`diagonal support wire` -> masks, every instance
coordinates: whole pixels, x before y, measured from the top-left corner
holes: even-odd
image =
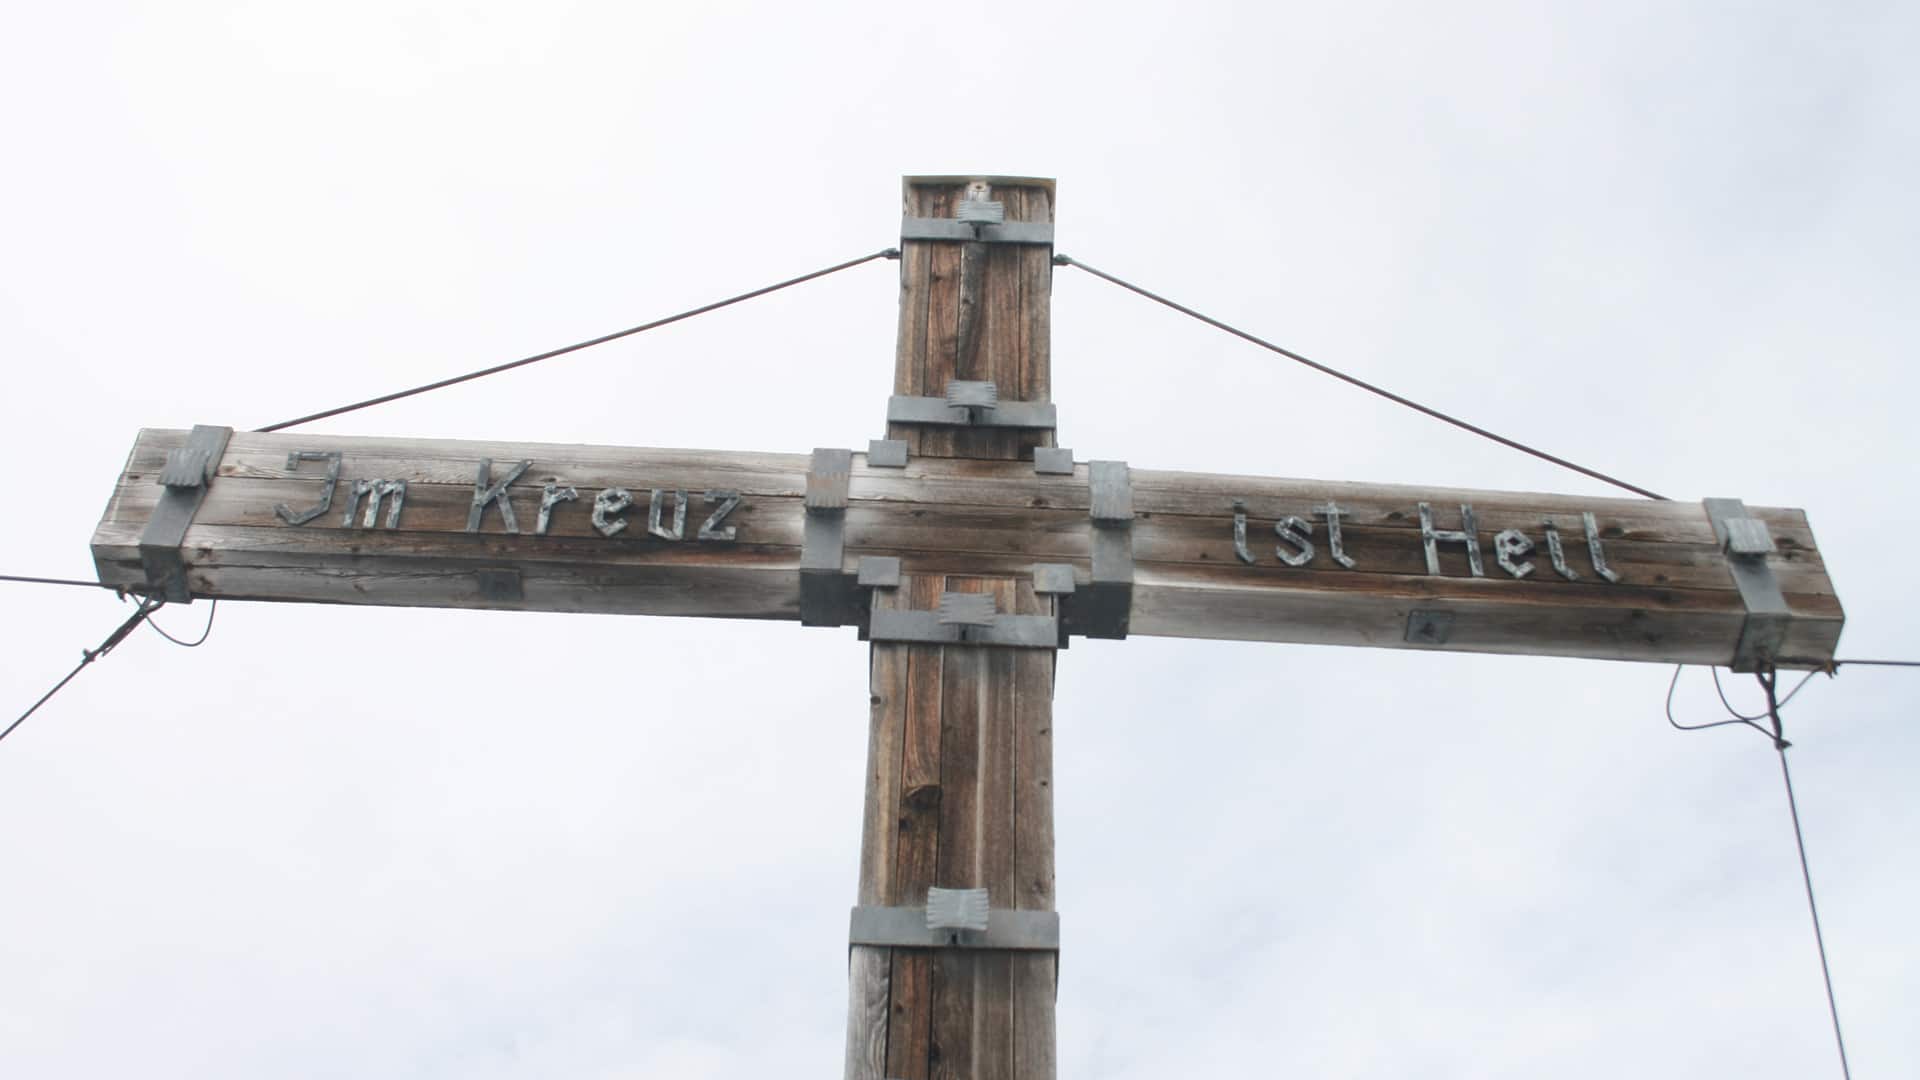
[[[1297,353],[1068,256],[1056,254],[1053,261],[1058,265],[1071,266],[1310,368],[1390,401],[1479,436],[1537,458],[1644,497],[1667,502],[1667,497],[1504,436],[1422,404]]]

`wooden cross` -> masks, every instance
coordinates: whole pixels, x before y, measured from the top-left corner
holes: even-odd
[[[1121,461],[1085,461],[1058,445],[1048,354],[1054,183],[1030,178],[912,177],[905,181],[899,334],[884,440],[793,455],[239,433],[217,427],[141,432],[92,544],[101,582],[164,596],[776,619],[855,628],[871,645],[871,725],[857,903],[849,925],[848,1078],[1052,1077],[1059,918],[1054,913],[1051,710],[1056,653],[1076,636],[1158,635],[1717,664],[1747,670],[1830,662],[1844,618],[1803,513],[1718,499],[1692,504],[1133,470]]]

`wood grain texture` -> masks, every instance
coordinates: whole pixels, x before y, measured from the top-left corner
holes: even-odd
[[[796,619],[807,455],[236,433],[187,535],[183,558],[196,595],[243,599]],[[1745,612],[1706,513],[1699,504],[1134,470],[1135,634],[1410,647],[1404,636],[1411,610],[1448,610],[1457,620],[1444,649],[1695,663],[1729,662]],[[1035,562],[1066,562],[1088,575],[1087,472],[1042,477],[1021,461],[914,457],[905,469],[871,468],[855,453],[845,520],[847,556],[897,555],[909,574],[1024,577]],[[1800,510],[1751,507],[1779,545],[1769,561],[1794,617],[1783,662],[1817,664],[1832,657],[1845,618],[1810,525]],[[185,431],[142,432],[92,541],[101,581],[135,588],[145,581],[137,544],[160,496],[156,474]],[[1461,503],[1475,508],[1485,577],[1471,577],[1462,544],[1439,544],[1441,575],[1428,574],[1416,507],[1429,502],[1440,529],[1459,527]],[[352,481],[399,480],[408,485],[399,529],[342,523]],[[473,534],[466,531],[480,460],[504,477],[513,461],[534,462],[506,492],[521,531],[510,535],[495,507]],[[298,527],[282,522],[273,508],[315,506],[326,487],[320,463],[287,464],[290,451],[341,453],[343,467],[327,515]],[[1491,547],[1495,532],[1516,528],[1535,544],[1530,575],[1517,580],[1497,566]],[[624,531],[606,538],[592,524],[593,497],[614,486],[631,492]],[[733,542],[697,540],[715,490],[740,491],[744,500],[727,518]],[[1317,549],[1307,566],[1285,566],[1274,524],[1297,516]],[[667,523],[686,492],[687,537],[665,541],[646,529],[656,490]],[[517,570],[523,595],[506,601],[481,593],[478,570]],[[579,498],[555,506],[547,535],[533,535],[544,485],[573,486]],[[1593,513],[1616,585],[1594,574],[1582,514]],[[1324,505],[1338,505],[1350,570],[1332,561]],[[1547,524],[1558,529],[1575,582],[1553,571],[1545,547]],[[1231,533],[1235,503],[1246,509],[1250,566],[1238,558]]]
[[[884,947],[859,945],[850,947],[849,970],[848,1034],[843,1075],[850,1080],[887,1080],[887,1016],[891,998],[890,992],[892,959],[891,950]]]
[[[1002,400],[1050,401],[1048,346],[1051,275],[1050,249],[1043,245],[981,244],[908,240],[902,244],[902,290],[894,393],[916,396],[942,397],[948,382],[956,378],[995,382]],[[988,460],[1030,459],[1032,447],[1055,445],[1052,432],[891,424],[888,437],[907,440],[914,456]],[[1050,182],[1016,179],[993,180],[988,197],[1002,202],[1008,221],[1052,222],[1053,202]],[[910,179],[904,191],[903,211],[915,217],[952,218],[968,184],[963,177]]]
[[[921,906],[928,885],[956,888],[988,887],[994,907],[1052,909],[1051,721],[1052,655],[1050,651],[874,644],[868,786],[858,896],[897,906]],[[858,994],[861,1010],[849,1012],[849,1063],[865,1062],[857,1052],[884,1041],[888,1076],[996,1078],[1053,1076],[1052,1042],[1030,1036],[1052,1030],[1054,994],[1051,957],[1039,968],[1026,957],[977,951],[895,949],[893,953],[885,1040],[869,1030],[874,1012]],[[883,607],[932,610],[942,591],[990,593],[1003,613],[1042,614],[1050,607],[1025,581],[1008,577],[912,575],[874,602]],[[1032,876],[1036,886],[1022,889],[1021,874]],[[1021,1016],[1030,1035],[1021,1049]]]

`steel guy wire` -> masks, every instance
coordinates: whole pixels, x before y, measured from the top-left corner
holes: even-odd
[[[1059,265],[1076,267],[1104,280],[1329,376],[1458,428],[1537,458],[1644,497],[1667,502],[1667,497],[1504,436],[1415,401],[1273,343],[1232,325],[1065,255],[1055,255],[1054,262]]]
[[[87,666],[110,652],[167,601],[156,598],[144,598],[139,601],[137,610],[107,637],[97,649],[83,651],[83,659],[79,664],[0,733],[0,740],[4,740],[67,685]]]
[[[898,257],[898,249],[888,248],[876,252],[636,326],[530,356],[414,387],[310,414],[256,429],[260,433],[272,432],[429,392],[525,366],[647,331],[822,277],[879,259]]]

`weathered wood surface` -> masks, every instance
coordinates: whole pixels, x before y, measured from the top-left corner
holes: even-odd
[[[876,643],[872,648],[872,723],[859,890],[861,904],[924,906],[928,887],[986,888],[996,908],[1053,910],[1051,713],[1054,657],[1051,651]],[[944,591],[991,593],[998,612],[1053,615],[1053,600],[1035,594],[1030,569],[1034,562],[1088,562],[1087,476],[1045,478],[1033,473],[1032,447],[1052,445],[1052,434],[892,425],[888,437],[907,440],[911,457],[905,470],[876,470],[857,459],[845,521],[849,554],[898,554],[907,573],[898,588],[874,592],[874,606],[930,610]],[[1052,1080],[1056,1073],[1054,956],[954,949],[861,948],[851,962],[846,1075],[850,1080]],[[895,393],[939,397],[951,379],[993,381],[1002,400],[1047,401],[1050,248],[1024,245],[903,243],[901,310]],[[1052,221],[1052,184],[1044,181],[998,182],[982,195],[1004,202],[1009,221]],[[920,178],[906,183],[906,214],[950,218],[967,178]]]
[[[927,887],[988,888],[994,907],[1053,910],[1052,720],[1053,658],[1050,652],[875,643],[871,661],[871,726],[858,895],[861,904],[913,907],[924,905]],[[968,1077],[984,1080],[1052,1077],[1056,959],[1050,955],[854,946],[851,960],[846,1076],[863,1080]],[[1048,615],[1052,603],[1015,578],[916,576],[874,598],[881,607],[930,608],[942,591],[989,592],[1003,611]]]
[[[952,379],[995,382],[1002,401],[1050,401],[1050,329],[1051,249],[1043,245],[989,244],[907,241],[901,244],[901,295],[894,394],[940,398]],[[893,423],[887,437],[905,440],[915,456],[1012,460],[1036,446],[1054,446],[1052,432],[927,427]],[[1003,204],[1007,221],[1052,223],[1054,185],[1046,180],[1004,179],[992,182],[986,196]],[[968,184],[958,178],[910,178],[903,189],[903,213],[912,217],[952,218]]]
[[[796,619],[807,455],[235,433],[187,538],[185,563],[195,595],[273,600]],[[1409,612],[1442,609],[1455,617],[1445,649],[1722,664],[1731,659],[1745,612],[1701,505],[1135,470],[1133,634],[1427,648],[1404,640]],[[899,555],[907,573],[1024,576],[1036,562],[1071,562],[1087,580],[1089,490],[1085,463],[1071,476],[1042,476],[1027,462],[914,457],[904,469],[873,468],[856,452],[846,519],[848,570],[861,555]],[[1844,616],[1803,512],[1753,507],[1780,547],[1770,561],[1794,616],[1782,657],[1810,665],[1832,658]],[[92,542],[102,582],[137,587],[145,582],[136,546],[162,490],[154,478],[184,431],[143,431]],[[1421,500],[1431,504],[1439,528],[1458,528],[1462,502],[1476,510],[1486,577],[1469,576],[1463,544],[1440,544],[1441,575],[1427,573],[1417,513]],[[342,524],[353,480],[377,478],[408,483],[399,529]],[[485,457],[500,477],[518,460],[535,462],[508,492],[521,532],[508,535],[496,507],[487,508],[479,532],[466,532],[478,464]],[[326,516],[296,527],[275,516],[275,504],[304,508],[321,499],[323,463],[288,468],[288,453],[298,450],[342,453],[341,475]],[[1296,569],[1278,559],[1273,523],[1291,514],[1315,523],[1316,560]],[[1527,579],[1511,579],[1495,562],[1490,538],[1501,528],[1518,528],[1541,546]],[[650,491],[659,487],[669,521],[676,490],[689,493],[687,538],[674,543],[646,534]],[[732,542],[696,540],[696,529],[709,511],[703,491],[739,490]],[[633,492],[624,533],[604,538],[589,523],[594,494],[613,486]],[[1602,582],[1589,566],[1581,513],[1594,513],[1617,584]],[[483,597],[475,570],[518,570],[524,593],[518,602]],[[1332,563],[1318,509],[1330,500],[1340,506],[1349,570]],[[533,535],[543,484],[573,485],[580,499],[556,506],[548,535]],[[1555,523],[1579,581],[1565,581],[1548,566],[1542,526]],[[1235,556],[1231,525],[1236,500],[1248,512],[1251,567]]]

